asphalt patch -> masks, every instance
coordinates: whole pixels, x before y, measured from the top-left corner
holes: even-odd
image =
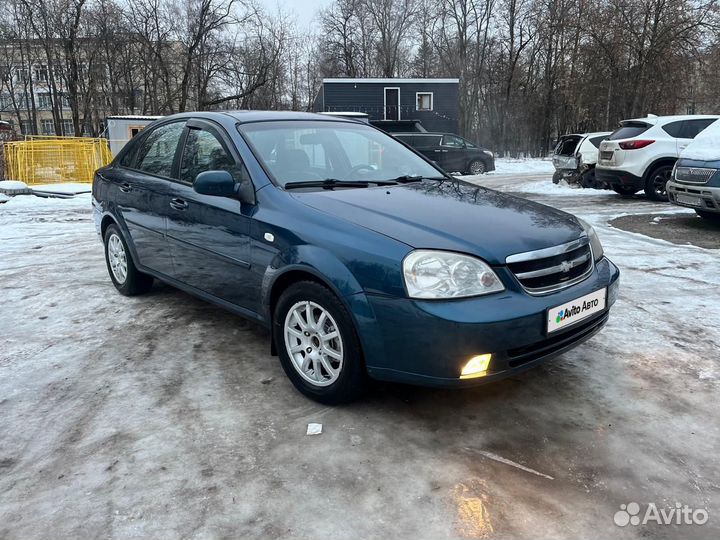
[[[692,214],[654,214],[641,214],[618,217],[608,222],[612,226],[630,232],[638,233],[654,238],[662,239],[680,245],[692,245],[707,249],[720,249],[720,224],[714,223]]]

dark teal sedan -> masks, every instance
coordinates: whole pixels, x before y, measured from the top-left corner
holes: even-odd
[[[618,293],[618,270],[605,256],[593,228],[565,212],[456,180],[403,143],[366,124],[347,119],[302,113],[249,111],[177,114],[155,122],[128,143],[110,165],[97,171],[93,185],[93,203],[97,229],[103,241],[110,279],[121,294],[134,295],[147,291],[155,278],[271,328],[271,349],[298,390],[323,403],[347,402],[362,394],[370,378],[432,386],[463,387],[502,378],[576,346],[603,328]]]

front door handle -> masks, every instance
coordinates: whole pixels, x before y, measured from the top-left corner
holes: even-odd
[[[183,210],[187,209],[188,205],[187,201],[184,200],[179,198],[173,198],[169,203],[171,207],[177,210]]]
[[[126,182],[125,182],[121,184],[119,188],[121,192],[128,193],[131,191],[132,191],[132,186],[130,183]]]

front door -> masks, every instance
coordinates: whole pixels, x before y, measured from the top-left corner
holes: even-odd
[[[384,120],[400,120],[400,89],[397,87],[386,87],[384,90]]]
[[[464,140],[458,136],[450,135],[444,135],[441,143],[440,164],[443,169],[448,173],[459,172],[464,173],[466,169],[466,159],[467,153]]]
[[[139,264],[163,274],[172,275],[173,270],[171,253],[165,237],[169,195],[169,189],[172,183],[173,169],[179,142],[185,125],[184,120],[157,126],[144,137],[129,163],[113,168],[112,179],[117,186],[118,194],[116,198],[118,211],[125,223]]]
[[[211,196],[199,194],[193,190],[192,184],[199,173],[211,170],[228,170],[238,182],[250,182],[249,176],[231,142],[220,128],[206,121],[193,120],[188,122],[184,147],[180,160],[178,182],[173,183],[167,237],[172,250],[176,279],[199,290],[242,307],[256,311],[259,294],[250,274],[250,227],[254,206],[243,204],[236,198]]]

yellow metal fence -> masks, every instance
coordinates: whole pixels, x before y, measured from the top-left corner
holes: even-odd
[[[29,185],[68,182],[90,183],[96,169],[108,164],[112,159],[108,141],[101,138],[33,136],[21,141],[3,142],[5,173],[5,179],[22,181]]]

